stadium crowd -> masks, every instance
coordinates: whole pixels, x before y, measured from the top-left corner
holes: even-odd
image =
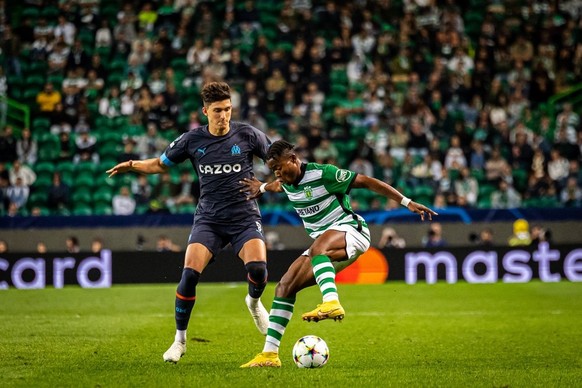
[[[31,107],[31,128],[18,128],[7,114],[6,101],[0,103],[0,215],[91,214],[129,214],[149,212],[192,212],[198,196],[196,177],[180,170],[158,177],[126,177],[112,181],[103,172],[122,160],[157,157],[177,135],[205,123],[199,98],[200,86],[211,80],[225,80],[233,86],[233,119],[246,121],[265,132],[273,141],[282,138],[294,143],[302,159],[333,164],[382,179],[418,201],[439,208],[447,206],[509,208],[524,206],[580,206],[582,201],[582,135],[578,105],[550,98],[582,82],[582,6],[578,1],[396,0],[323,1],[311,0],[260,1],[159,0],[155,1],[69,0],[25,0],[16,5],[0,0],[0,94]],[[361,210],[390,208],[397,205],[353,191],[353,206]],[[285,198],[265,195],[261,200],[264,208],[287,208]],[[258,169],[259,180],[271,176],[268,170]]]

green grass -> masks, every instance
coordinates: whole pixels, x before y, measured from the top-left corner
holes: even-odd
[[[239,365],[249,360],[262,349],[263,337],[256,331],[244,303],[246,286],[242,284],[201,284],[198,289],[198,299],[188,333],[188,352],[177,365],[163,363],[161,355],[171,343],[174,335],[173,300],[175,285],[124,286],[95,290],[74,288],[21,291],[12,289],[0,292],[0,381],[2,386],[147,387],[297,386],[376,387],[395,386],[572,387],[582,385],[582,283],[565,282],[549,284],[534,282],[526,284],[420,284],[412,286],[397,282],[374,286],[340,286],[342,301],[347,313],[344,322],[305,323],[300,321],[299,314],[314,307],[320,297],[316,288],[303,291],[296,304],[295,315],[289,326],[281,348],[282,368],[241,370]],[[316,334],[325,339],[330,348],[331,357],[324,369],[304,370],[295,367],[290,354],[294,341],[304,334]],[[274,286],[270,283],[263,299],[270,305]]]

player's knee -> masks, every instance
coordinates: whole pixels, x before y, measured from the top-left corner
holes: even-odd
[[[275,296],[282,298],[294,298],[298,291],[296,286],[292,279],[289,279],[284,276],[277,284],[275,288]]]
[[[261,284],[266,284],[268,275],[267,270],[267,266],[266,262],[262,261],[254,261],[246,264],[245,266],[247,270],[249,280],[253,283],[258,285]]]
[[[182,273],[182,277],[178,286],[177,292],[181,295],[190,297],[195,295],[196,287],[200,277],[200,273],[192,268],[184,268]]]

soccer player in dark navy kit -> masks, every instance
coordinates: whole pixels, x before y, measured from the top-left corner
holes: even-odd
[[[249,292],[245,300],[259,331],[265,335],[269,324],[269,315],[259,299],[267,283],[266,251],[260,214],[256,201],[247,201],[245,194],[240,191],[240,180],[253,177],[253,155],[265,160],[270,142],[262,132],[247,124],[230,121],[232,110],[229,85],[223,82],[210,82],[202,88],[203,113],[208,119],[208,124],[185,133],[172,142],[159,158],[136,161],[124,161],[106,172],[111,176],[131,171],[146,174],[163,173],[173,166],[189,159],[199,176],[201,193],[187,247],[182,277],[177,289],[175,304],[176,334],[174,344],[162,355],[165,361],[177,363],[186,351],[186,330],[196,298],[196,287],[201,273],[211,260],[229,243],[244,263],[248,273]]]

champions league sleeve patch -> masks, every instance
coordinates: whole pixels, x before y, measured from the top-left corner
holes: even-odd
[[[335,174],[335,179],[336,177],[337,182],[341,183],[346,181],[349,180],[352,175],[352,172],[348,170],[342,169],[338,169]]]

